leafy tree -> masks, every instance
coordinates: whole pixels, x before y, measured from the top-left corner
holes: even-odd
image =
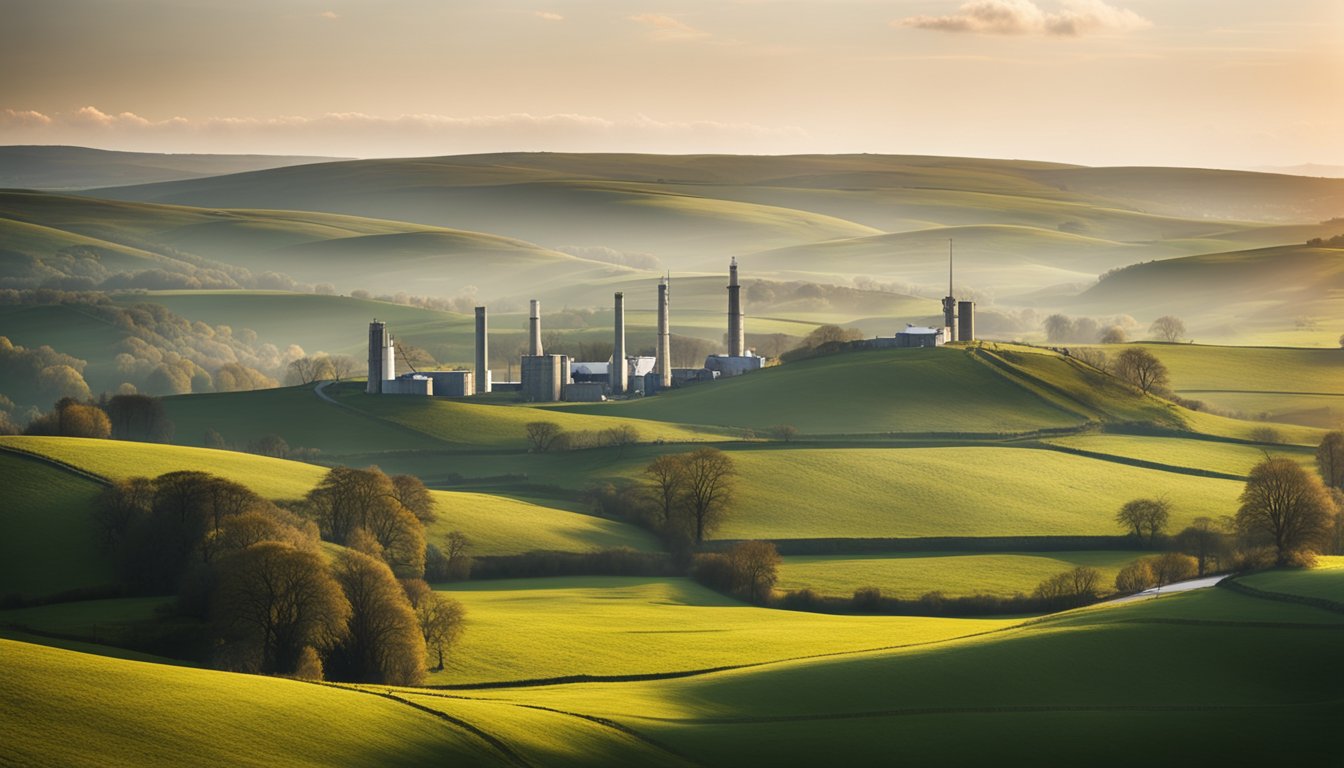
[[[716,529],[725,514],[735,488],[736,469],[733,461],[726,453],[714,448],[702,448],[685,455],[684,504],[697,544],[703,543],[704,537]]]
[[[78,402],[71,398],[64,398],[57,402],[51,413],[39,417],[30,422],[24,433],[28,435],[44,435],[106,439],[111,437],[111,424],[105,412],[96,406]]]
[[[423,523],[432,523],[437,519],[433,498],[424,484],[419,478],[411,475],[401,474],[391,477],[394,495],[398,502],[409,510]]]
[[[461,602],[446,595],[429,590],[426,584],[425,590],[407,589],[427,650],[434,654],[437,663],[434,669],[439,672],[445,668],[445,654],[458,640],[464,630],[466,611]]]
[[[1058,343],[1070,341],[1074,334],[1074,321],[1063,314],[1052,314],[1045,319],[1044,326],[1048,342]]]
[[[1344,488],[1344,431],[1337,431],[1326,433],[1316,451],[1316,459],[1321,478],[1328,488]]]
[[[1197,575],[1204,576],[1209,570],[1211,565],[1215,566],[1221,563],[1226,546],[1227,535],[1223,524],[1208,517],[1198,517],[1186,528],[1176,535],[1176,541],[1181,551],[1195,558]]]
[[[168,442],[173,438],[174,428],[172,423],[167,417],[161,399],[144,395],[133,394],[113,395],[104,407],[110,421],[112,439],[148,442]]]
[[[1121,352],[1116,358],[1113,370],[1116,376],[1139,388],[1145,394],[1165,387],[1169,380],[1169,375],[1167,369],[1156,356],[1144,349],[1136,347],[1132,347]]]
[[[1150,327],[1150,332],[1155,338],[1169,342],[1178,342],[1186,333],[1186,328],[1182,320],[1175,316],[1165,315],[1155,320]]]
[[[1099,339],[1100,343],[1105,344],[1124,344],[1127,340],[1127,335],[1124,328],[1118,325],[1112,325],[1104,330]]]
[[[728,560],[734,574],[735,590],[754,603],[763,604],[769,600],[773,587],[777,581],[777,570],[782,561],[773,543],[758,541],[749,541],[736,544],[728,553]]]
[[[536,421],[525,424],[525,431],[526,437],[534,452],[544,452],[550,449],[562,433],[561,426],[554,422],[544,421]]]
[[[213,622],[227,641],[235,646],[231,666],[246,671],[268,674],[285,674],[297,671],[306,647],[330,648],[344,636],[351,608],[340,587],[328,571],[320,555],[282,542],[263,541],[232,553],[220,560],[212,613]]]
[[[1123,594],[1135,594],[1156,585],[1157,581],[1148,558],[1144,558],[1129,564],[1118,572],[1115,582],[1116,590]]]
[[[318,526],[323,538],[341,544],[348,544],[357,531],[367,531],[377,542],[385,560],[403,578],[417,578],[423,575],[425,546],[423,526],[413,513],[398,501],[393,481],[376,467],[364,469],[338,467],[330,470],[320,483],[306,497],[308,511]]]
[[[1192,578],[1198,573],[1198,566],[1196,558],[1177,552],[1168,552],[1148,559],[1151,564],[1151,569],[1156,581],[1156,586],[1163,586]]]
[[[1081,603],[1095,598],[1100,588],[1101,574],[1097,569],[1084,566],[1079,566],[1042,581],[1033,592],[1033,596],[1039,599],[1063,605]]]
[[[1163,499],[1136,499],[1125,503],[1115,516],[1116,522],[1131,531],[1135,537],[1142,541],[1146,538],[1148,545],[1153,544],[1157,536],[1161,534],[1167,525],[1170,515],[1170,503]]]
[[[1250,541],[1265,541],[1275,549],[1276,565],[1286,565],[1299,553],[1312,551],[1326,540],[1333,515],[1337,512],[1333,501],[1320,479],[1303,469],[1297,462],[1285,457],[1270,457],[1259,463],[1252,469],[1240,499],[1241,505],[1234,520],[1238,531]]]
[[[350,606],[347,634],[330,654],[326,668],[330,678],[344,681],[398,685],[416,685],[423,679],[425,672],[425,646],[417,618],[404,590],[386,564],[363,553],[347,550],[339,555],[334,566],[334,575]]]
[[[445,576],[450,579],[457,580],[464,580],[469,577],[473,563],[469,552],[471,541],[462,531],[454,530],[445,535],[443,553],[446,561],[445,566]]]
[[[784,442],[790,442],[798,435],[799,431],[796,427],[790,424],[781,424],[771,428],[771,432],[775,438]]]

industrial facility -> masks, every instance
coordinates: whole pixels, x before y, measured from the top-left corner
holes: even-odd
[[[730,261],[727,291],[727,353],[707,355],[702,368],[672,368],[671,363],[670,322],[670,276],[660,278],[657,288],[657,338],[654,356],[628,355],[625,328],[625,292],[613,293],[613,353],[607,361],[576,361],[563,354],[548,354],[543,350],[540,300],[530,300],[526,350],[520,360],[518,382],[493,382],[489,362],[487,307],[475,307],[475,366],[473,370],[417,371],[408,363],[409,373],[396,374],[396,344],[385,323],[375,320],[369,325],[367,393],[462,397],[513,389],[525,402],[589,402],[654,394],[665,389],[745,374],[765,367],[766,360],[745,346],[745,320],[736,258]],[[908,326],[891,337],[855,342],[856,347],[938,347],[950,341],[975,339],[974,302],[954,298],[952,254],[949,240],[949,293],[942,301],[945,324],[941,327]]]

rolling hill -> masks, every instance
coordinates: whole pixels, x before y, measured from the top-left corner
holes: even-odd
[[[0,188],[47,189],[53,190],[89,188],[116,185],[154,183],[337,160],[333,158],[295,156],[168,154],[114,151],[71,146],[16,146],[0,146]]]

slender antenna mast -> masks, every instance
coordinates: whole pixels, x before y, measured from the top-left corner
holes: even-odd
[[[949,237],[949,285],[948,296],[953,296],[953,240]]]

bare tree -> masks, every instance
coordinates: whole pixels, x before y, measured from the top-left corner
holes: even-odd
[[[1270,457],[1259,463],[1251,470],[1235,520],[1238,532],[1249,539],[1268,542],[1275,548],[1277,565],[1287,565],[1297,553],[1313,550],[1327,540],[1332,517],[1337,513],[1334,503],[1322,482],[1291,459],[1283,457]]]
[[[1198,566],[1197,559],[1186,554],[1175,552],[1168,552],[1148,559],[1151,563],[1151,569],[1156,581],[1156,586],[1163,586],[1192,578],[1198,573]]]
[[[1330,488],[1344,488],[1344,431],[1333,431],[1326,434],[1317,448],[1315,456],[1321,477],[1326,486]]]
[[[1137,387],[1145,394],[1157,389],[1165,387],[1169,381],[1169,375],[1167,369],[1156,356],[1142,348],[1132,347],[1121,352],[1116,358],[1114,368],[1115,375]]]
[[[314,358],[305,356],[294,359],[289,363],[288,368],[291,380],[295,381],[299,384],[304,385],[311,383],[316,380],[318,371],[318,363]]]
[[[1072,357],[1097,369],[1105,373],[1109,373],[1111,368],[1106,352],[1098,349],[1085,347],[1080,349],[1071,350]]]
[[[449,648],[456,643],[464,629],[466,612],[461,602],[445,595],[431,592],[415,606],[415,612],[427,649],[435,654],[437,663],[434,669],[440,671],[445,668],[445,655]]]
[[[1166,315],[1155,319],[1150,328],[1150,332],[1155,338],[1169,342],[1176,342],[1186,335],[1186,328],[1182,320],[1174,316]]]
[[[670,535],[673,531],[677,510],[685,493],[686,475],[686,464],[684,455],[674,454],[664,454],[657,457],[645,467],[646,485],[647,493],[655,508],[658,516],[655,521],[658,528],[664,535]]]
[[[775,438],[784,442],[790,442],[798,435],[799,431],[796,427],[790,424],[781,424],[771,428],[771,433]]]
[[[1074,335],[1074,321],[1063,314],[1052,314],[1045,319],[1044,327],[1048,341],[1054,343],[1069,341]]]
[[[469,551],[471,544],[470,540],[461,530],[452,530],[444,538],[444,554],[446,561],[445,571],[449,579],[463,580],[468,578],[473,564]]]
[[[1135,499],[1124,504],[1114,517],[1117,523],[1130,530],[1141,542],[1146,538],[1148,545],[1153,544],[1157,536],[1161,534],[1168,522],[1170,514],[1170,503],[1163,499]]]
[[[391,477],[394,495],[398,501],[424,523],[431,523],[435,521],[436,517],[433,498],[424,484],[419,478],[412,475],[400,474]]]
[[[734,463],[728,455],[716,448],[702,448],[685,455],[685,506],[694,531],[694,542],[703,543],[705,536],[717,528],[724,515],[734,489],[736,473]]]
[[[562,433],[561,426],[554,422],[544,421],[536,421],[525,424],[526,437],[535,452],[544,452],[550,449]]]
[[[338,382],[351,376],[359,370],[359,366],[358,361],[351,357],[346,355],[337,355],[328,358],[331,378]]]
[[[1148,558],[1144,558],[1129,564],[1120,570],[1116,576],[1115,585],[1116,590],[1123,594],[1132,594],[1140,592],[1156,585],[1157,581]]]

